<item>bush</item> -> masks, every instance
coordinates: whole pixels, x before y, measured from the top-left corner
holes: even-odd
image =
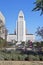
[[[2,48],[6,46],[7,44],[6,40],[1,38],[0,39],[0,48]]]
[[[34,54],[36,55],[28,54],[30,55],[18,53],[17,51],[12,50],[9,52],[5,51],[7,50],[3,51],[0,49],[0,60],[10,60],[14,61],[12,60],[19,61],[37,61],[41,60],[42,62],[43,58],[43,55],[38,55]]]
[[[29,60],[32,61],[39,61],[39,56],[38,55],[34,56],[35,55],[29,55]]]
[[[43,48],[43,41],[41,41],[41,45]]]
[[[43,55],[39,55],[40,62],[41,61],[43,61]]]

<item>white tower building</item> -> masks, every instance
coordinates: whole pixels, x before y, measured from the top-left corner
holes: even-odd
[[[17,40],[18,42],[25,41],[26,41],[26,29],[25,22],[24,15],[22,11],[20,11],[18,16],[17,25]]]
[[[17,34],[8,34],[7,37],[7,41],[10,42],[15,41],[13,40],[17,41],[17,44],[20,44],[21,42],[25,42],[29,40],[33,42],[35,41],[35,35],[31,34],[27,34],[26,31],[26,26],[25,21],[24,14],[21,10],[18,15],[18,18],[16,22],[16,28],[15,33]]]

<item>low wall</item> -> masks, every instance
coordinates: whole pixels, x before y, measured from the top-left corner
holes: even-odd
[[[0,61],[0,65],[43,65],[43,61]]]

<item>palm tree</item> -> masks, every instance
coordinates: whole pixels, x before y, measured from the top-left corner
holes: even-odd
[[[37,11],[41,10],[41,16],[43,13],[43,0],[36,0],[36,2],[34,2],[35,6],[32,11]]]

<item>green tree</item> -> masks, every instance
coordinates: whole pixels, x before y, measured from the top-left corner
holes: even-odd
[[[37,44],[38,48],[41,50],[42,50],[43,44],[43,27],[38,27],[36,33],[38,37],[39,35],[42,39],[42,41],[38,43],[37,41]]]
[[[30,44],[30,40],[29,39],[26,43],[26,47],[29,48]]]
[[[6,46],[7,44],[6,40],[1,38],[0,36],[0,48],[2,48]]]
[[[43,27],[38,27],[36,32],[37,36],[40,36],[43,40]]]
[[[36,0],[36,2],[34,2],[35,6],[32,11],[37,11],[41,10],[41,16],[43,13],[43,0]]]

